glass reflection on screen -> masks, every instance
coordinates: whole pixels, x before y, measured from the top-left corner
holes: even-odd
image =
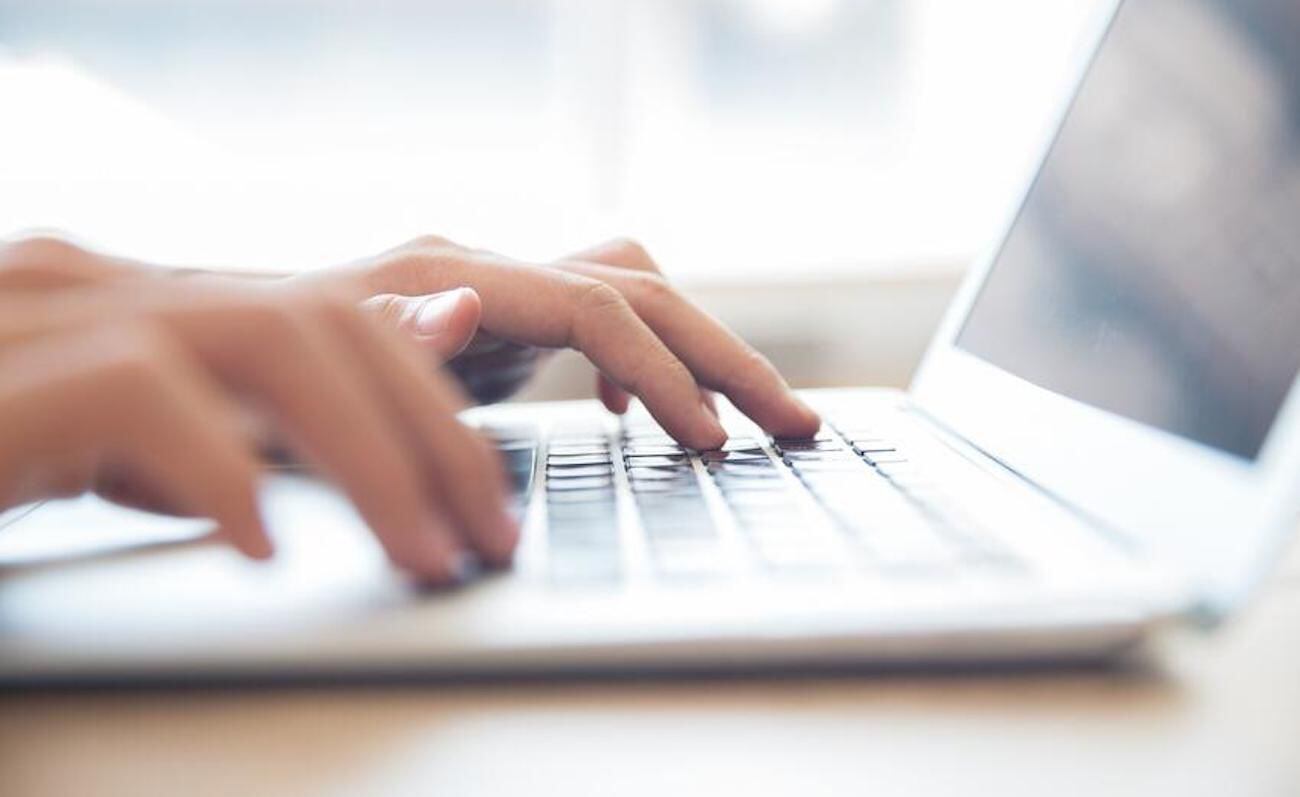
[[[1288,0],[1130,0],[1120,10],[957,342],[962,348],[1037,385],[1092,405],[1246,458],[1256,457],[1300,367],[1300,46],[1300,6]]]

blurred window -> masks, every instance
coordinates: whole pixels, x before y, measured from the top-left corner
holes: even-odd
[[[551,0],[0,0],[0,235],[29,226],[66,228],[98,245],[178,262],[306,268],[370,252],[426,231],[528,257],[546,258],[618,233],[642,237],[678,279],[709,281],[962,262],[994,231],[1071,79],[1098,0],[984,0]]]

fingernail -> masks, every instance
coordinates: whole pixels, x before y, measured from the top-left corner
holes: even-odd
[[[459,298],[460,289],[429,296],[421,304],[415,316],[414,324],[416,333],[423,336],[436,336],[445,331],[449,325],[452,311]]]

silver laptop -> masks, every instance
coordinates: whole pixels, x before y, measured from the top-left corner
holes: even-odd
[[[1294,526],[1300,481],[1300,93],[1300,11],[1283,0],[1131,0],[1109,13],[1077,92],[1001,240],[960,290],[909,392],[863,389],[807,392],[827,423],[813,440],[772,440],[724,407],[732,438],[722,451],[685,451],[641,413],[616,420],[588,402],[487,407],[467,416],[497,440],[512,469],[525,532],[515,567],[455,590],[422,593],[392,570],[344,498],[306,475],[279,474],[267,486],[266,505],[280,554],[271,564],[246,563],[230,550],[192,541],[204,524],[147,517],[82,499],[14,510],[0,519],[0,673],[7,682],[158,677],[465,676],[593,671],[1051,660],[1114,657],[1171,620],[1217,621],[1238,609],[1254,590]]]

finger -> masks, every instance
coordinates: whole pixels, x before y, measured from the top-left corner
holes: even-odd
[[[794,395],[776,370],[769,362],[714,319],[671,291],[662,282],[632,277],[616,285],[628,295],[637,311],[688,366],[700,381],[715,387],[730,386],[737,395],[731,396],[738,407],[767,430],[779,435],[797,436],[814,433],[821,423],[816,414]],[[660,268],[644,247],[631,239],[617,238],[573,254],[569,260],[662,276]],[[604,269],[589,271],[578,265],[575,270],[603,279],[616,275],[616,271]],[[666,293],[668,307],[650,308],[647,299]],[[703,401],[717,415],[716,402],[706,390]],[[650,288],[628,292],[632,284]]]
[[[201,370],[158,332],[141,329],[96,330],[90,337],[60,338],[26,346],[2,365],[6,377],[0,390],[0,414],[9,421],[0,432],[0,448],[18,461],[30,463],[71,454],[103,461],[115,461],[139,474],[151,493],[193,515],[213,518],[221,535],[250,557],[266,558],[273,552],[256,504],[257,462],[238,436],[235,411]]]
[[[490,564],[500,565],[508,562],[519,539],[518,526],[506,511],[507,499],[505,475],[497,455],[486,442],[457,420],[455,414],[464,402],[447,381],[425,367],[403,341],[384,328],[356,315],[338,314],[339,330],[347,336],[374,381],[383,389],[384,396],[402,427],[408,430],[408,440],[428,473],[426,489],[437,497],[439,506],[447,511],[464,540]]]
[[[31,236],[8,242],[0,241],[0,287],[7,292],[45,291],[78,287],[140,274],[143,270],[143,265],[120,259],[96,254],[60,238],[49,236]]]
[[[561,261],[581,261],[598,263],[632,270],[662,274],[661,269],[645,248],[635,241],[627,238],[615,238],[572,254]]]
[[[630,395],[607,378],[602,374],[597,374],[597,393],[604,406],[611,412],[618,415],[626,414],[630,404]]]
[[[94,490],[98,495],[109,501],[127,507],[157,514],[183,516],[187,514],[168,500],[167,496],[150,483],[139,471],[123,464],[112,464],[97,470],[93,475],[92,481]]]
[[[389,257],[382,268],[373,269],[367,280],[397,291],[442,289],[459,285],[472,285],[483,299],[483,329],[513,342],[556,348],[570,347],[582,351],[596,367],[625,390],[639,397],[667,432],[693,448],[710,448],[721,444],[727,437],[719,422],[701,403],[694,377],[627,304],[617,289],[561,271],[521,263],[486,252],[433,245],[412,247]]]
[[[638,273],[599,264],[574,262],[564,264],[564,269],[608,283],[625,296],[635,311],[681,360],[704,386],[722,392],[744,413],[773,435],[791,437],[811,435],[821,426],[816,413],[797,397],[771,363],[722,324],[677,293],[657,275]]]
[[[412,457],[399,426],[393,423],[369,375],[353,354],[322,327],[301,296],[270,294],[264,300],[247,302],[232,309],[229,304],[218,304],[219,312],[200,318],[192,308],[173,321],[192,335],[192,342],[225,378],[242,391],[265,402],[295,448],[347,493],[394,564],[423,578],[439,582],[457,581],[464,575],[463,552],[445,518],[426,498],[417,461]],[[351,302],[338,301],[329,305],[360,317]],[[233,335],[243,335],[237,346],[230,343]]]
[[[684,365],[635,313],[618,291],[603,283],[558,270],[527,265],[479,253],[468,253],[439,262],[439,279],[458,284],[472,284],[483,299],[483,328],[500,337],[516,342],[557,348],[570,347],[582,351],[601,371],[623,389],[639,397],[659,423],[673,436],[694,448],[709,448],[722,444],[727,434],[700,402],[698,384]]]
[[[442,363],[461,353],[474,337],[479,325],[482,310],[479,296],[471,288],[459,288],[449,291],[413,297],[388,293],[371,297],[362,304],[393,327],[408,333],[425,349],[433,354]]]
[[[378,402],[368,391],[366,374],[347,358],[338,357],[330,342],[301,317],[300,298],[278,287],[252,292],[232,286],[207,285],[203,290],[178,291],[143,288],[132,291],[131,301],[106,307],[83,301],[74,308],[88,316],[126,311],[134,315],[149,315],[177,336],[229,387],[262,403],[272,413],[297,451],[345,490],[396,565],[433,581],[458,580],[463,573],[462,551],[441,515],[426,503],[417,465],[409,456],[398,430],[390,426]],[[355,313],[355,306],[339,300]]]
[[[634,270],[662,274],[657,264],[644,248],[633,240],[625,238],[615,238],[571,254],[563,260],[592,262]],[[612,412],[620,415],[626,412],[630,402],[630,396],[601,373],[597,378],[597,392],[604,406]],[[701,391],[702,400],[713,415],[717,416],[716,402],[708,391]]]

